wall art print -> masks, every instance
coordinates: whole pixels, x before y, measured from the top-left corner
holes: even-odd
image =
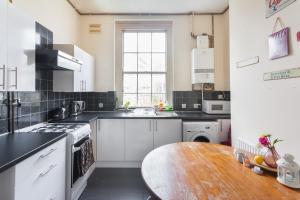
[[[269,36],[268,41],[269,39],[269,58],[272,60],[279,58],[284,57],[289,55],[289,28],[285,28],[281,30],[277,32],[276,32]]]
[[[288,6],[297,0],[265,0],[266,4],[266,18],[267,18],[278,12],[284,8]]]

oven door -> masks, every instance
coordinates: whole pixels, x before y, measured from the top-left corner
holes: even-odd
[[[71,186],[73,187],[74,184],[78,181],[84,177],[88,170],[92,165],[95,162],[93,153],[92,142],[89,136],[87,136],[79,141],[73,145],[72,146],[72,154],[71,173]]]

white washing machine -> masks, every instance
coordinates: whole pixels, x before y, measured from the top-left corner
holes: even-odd
[[[210,121],[206,122],[183,122],[183,141],[190,142],[199,142],[216,143],[220,143],[219,130],[219,123],[214,121]]]

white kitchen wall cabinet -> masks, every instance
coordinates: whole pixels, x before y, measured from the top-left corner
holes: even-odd
[[[7,1],[1,0],[0,7],[0,90],[15,91],[35,91],[35,21],[20,11],[12,4]]]
[[[83,64],[80,71],[54,71],[53,78],[54,78],[53,87],[54,91],[65,92],[89,92],[94,91],[95,73],[95,61],[93,57],[78,47],[74,45],[68,44],[55,44],[54,47],[55,49],[60,50],[78,59],[83,62]]]
[[[154,132],[154,148],[157,148],[161,146],[165,145],[182,141],[182,122],[181,120],[173,119],[157,119],[159,120],[154,120],[154,124],[153,128]]]
[[[0,0],[0,91],[2,91],[6,89],[5,81],[6,75],[6,55],[7,57],[6,48],[7,50],[6,41],[7,23],[7,8],[6,1],[2,0]]]
[[[97,146],[97,161],[124,161],[124,156],[125,146],[124,142],[125,140],[125,136],[124,125],[125,121],[121,119],[102,119],[98,121]]]
[[[125,159],[127,161],[142,161],[147,154],[152,150],[153,150],[153,122],[155,122],[151,119],[126,119],[125,122]]]

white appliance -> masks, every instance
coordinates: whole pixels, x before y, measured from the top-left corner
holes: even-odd
[[[201,142],[216,143],[220,143],[219,130],[219,123],[214,121],[211,121],[207,122],[183,122],[183,141],[188,142]]]
[[[203,83],[214,83],[214,49],[212,48],[202,49],[198,48],[194,48],[192,51],[192,84]]]
[[[41,133],[42,132],[46,133],[57,132],[63,132],[68,133],[67,138],[67,149],[66,153],[67,157],[66,174],[66,200],[78,200],[83,191],[87,185],[87,180],[95,168],[95,163],[90,166],[87,172],[73,183],[74,155],[75,152],[78,151],[78,147],[76,147],[76,144],[79,144],[88,139],[90,139],[91,129],[89,124],[81,124],[53,123],[42,123],[37,125],[25,128],[18,131],[33,133],[37,132]]]
[[[197,48],[204,49],[208,49],[209,47],[209,39],[208,35],[201,35],[197,36]]]
[[[208,114],[230,114],[231,109],[230,105],[230,101],[220,100],[204,100],[203,103],[203,112],[207,113]]]

